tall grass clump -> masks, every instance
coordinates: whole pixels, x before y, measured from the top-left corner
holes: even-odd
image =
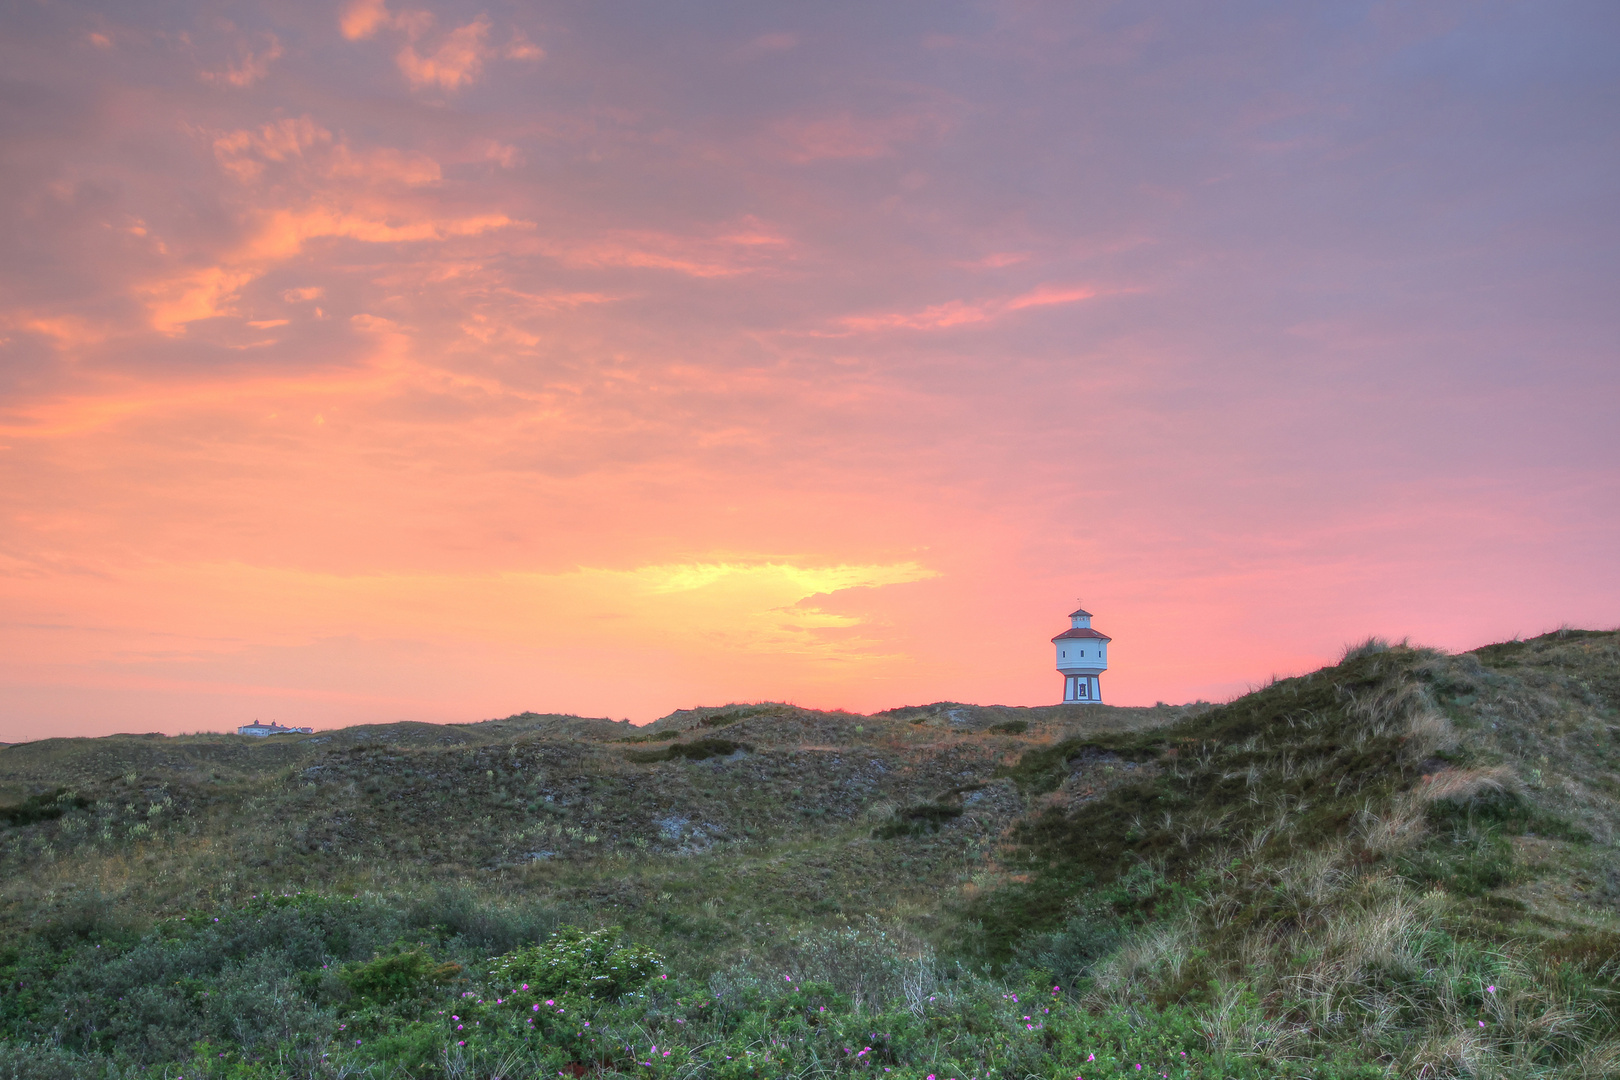
[[[1277,684],[1201,716],[1108,748],[1096,739],[1029,753],[1013,771],[1031,789],[1060,790],[1086,771],[1085,754],[1113,748],[1155,763],[1136,777],[1078,803],[1055,805],[1015,828],[1004,862],[1021,877],[973,901],[965,912],[987,931],[970,941],[968,953],[987,962],[1064,969],[1096,1012],[1184,1006],[1193,1010],[1212,1054],[1296,1069],[1349,1045],[1392,1072],[1429,1076],[1592,1075],[1593,1062],[1613,1060],[1617,1040],[1615,967],[1561,979],[1530,944],[1502,931],[1523,905],[1492,894],[1521,876],[1511,839],[1527,831],[1579,841],[1584,833],[1527,801],[1515,771],[1504,764],[1469,763],[1426,683],[1436,655],[1374,640],[1351,650],[1339,667]]]

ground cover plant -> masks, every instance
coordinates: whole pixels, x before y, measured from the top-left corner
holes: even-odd
[[[257,742],[230,736],[55,740],[0,749],[0,1077],[758,1077],[838,1075],[951,1080],[1015,1077],[1594,1077],[1620,1073],[1620,649],[1615,633],[1566,631],[1456,656],[1369,640],[1329,669],[1271,683],[1224,705],[1011,709],[943,703],[863,717],[766,704],[686,711],[638,733],[613,722],[528,713],[472,726],[388,725]]]

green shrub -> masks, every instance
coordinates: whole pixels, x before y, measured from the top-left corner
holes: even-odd
[[[419,999],[434,989],[454,981],[463,968],[457,964],[438,961],[424,950],[418,948],[375,957],[370,960],[347,965],[338,971],[338,978],[347,989],[363,1002],[384,1006]]]
[[[1110,913],[1091,912],[1072,916],[1057,930],[1029,937],[1020,942],[1014,954],[1015,960],[1028,968],[1048,973],[1060,987],[1074,987],[1091,974],[1094,966],[1121,944],[1127,934],[1124,922]]]
[[[558,909],[543,900],[524,898],[507,905],[496,906],[480,900],[469,887],[444,885],[416,898],[405,910],[405,924],[413,930],[429,932],[454,951],[486,955],[508,952],[526,943],[545,938],[556,930],[562,921]],[[553,804],[542,804],[549,812],[564,813],[560,808],[553,809]]]
[[[0,807],[0,821],[11,826],[19,826],[61,818],[69,809],[85,809],[91,805],[88,800],[64,788],[58,788],[50,792],[29,796],[18,804]]]
[[[672,760],[677,757],[692,760],[703,760],[714,757],[726,757],[738,751],[752,751],[753,747],[749,744],[718,738],[706,737],[688,742],[678,743],[659,750],[637,751],[626,751],[628,760],[639,763],[650,763]]]
[[[622,928],[611,927],[589,932],[576,927],[564,927],[541,944],[489,960],[486,975],[502,986],[516,987],[525,984],[532,994],[580,993],[592,998],[612,1000],[638,989],[662,972],[663,958],[647,947],[623,942]]]
[[[630,744],[672,740],[678,738],[683,732],[676,729],[668,729],[663,731],[651,733],[645,733],[629,736],[614,740],[616,742]]]
[[[85,1080],[89,1078],[116,1077],[119,1073],[108,1060],[75,1054],[58,1046],[0,1041],[0,1080]]]
[[[918,836],[936,833],[948,822],[963,815],[962,806],[934,802],[909,806],[896,811],[892,819],[876,828],[873,833],[874,837],[884,839],[908,836]]]

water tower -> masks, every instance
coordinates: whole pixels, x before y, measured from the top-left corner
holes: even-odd
[[[1052,639],[1056,650],[1056,669],[1065,677],[1063,703],[1101,703],[1100,674],[1107,669],[1107,644],[1112,639],[1091,627],[1091,614],[1080,608],[1070,614],[1072,627]]]

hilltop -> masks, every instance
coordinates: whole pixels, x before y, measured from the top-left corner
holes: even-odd
[[[780,1016],[791,979],[813,980],[850,1024],[918,1025],[917,1042],[891,1045],[882,1068],[906,1075],[957,1067],[965,1075],[1067,1069],[1083,1035],[1120,1062],[1152,1043],[1173,1075],[1600,1075],[1620,1061],[1620,643],[1615,632],[1569,631],[1453,655],[1370,640],[1330,668],[1271,684],[1224,705],[993,707],[944,702],[864,716],[759,702],[680,711],[649,725],[530,713],[468,725],[387,724],[260,740],[228,735],[55,739],[0,748],[0,903],[13,985],[36,987],[4,1007],[15,1070],[76,1075],[188,1062],[197,1038],[219,1042],[226,1062],[283,1076],[288,1053],[320,1050],[320,1069],[382,1066],[335,1035],[339,1023],[414,1042],[386,1062],[413,1075],[476,1074],[431,1006],[436,994],[483,994],[478,958],[519,953],[561,926],[612,927],[660,955],[687,995],[597,1006],[597,1030],[641,1031],[710,994],[705,1047],[682,1044],[691,1075],[729,1075],[720,1046],[752,1047],[751,1016]],[[157,1014],[38,989],[44,970],[93,981],[137,962],[181,973]],[[525,1054],[534,1071],[656,1072],[604,1047],[490,1036],[490,1053]],[[246,966],[301,1018],[270,1036],[207,1017]],[[385,1004],[332,977],[393,955],[464,968]],[[1045,979],[1050,1034],[1027,1046],[1003,1031],[1008,998]],[[776,1050],[774,1075],[856,1071],[868,1065]],[[252,946],[208,938],[214,918],[253,924]],[[295,947],[283,913],[296,909],[325,936]],[[157,963],[187,941],[199,973]],[[811,1023],[803,1048],[834,1036]]]

